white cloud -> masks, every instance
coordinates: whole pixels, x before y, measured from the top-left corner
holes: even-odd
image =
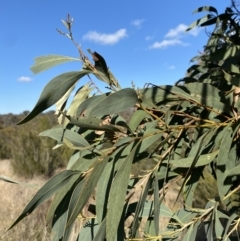
[[[96,31],[90,31],[86,34],[83,37],[84,40],[88,40],[101,44],[106,45],[110,45],[115,44],[121,40],[122,39],[126,37],[127,37],[127,33],[126,29],[121,29],[113,33],[108,34],[104,33],[100,33]]]
[[[17,80],[21,82],[29,82],[33,80],[33,78],[26,76],[22,76],[17,79]]]
[[[195,28],[190,31],[186,32],[186,30],[188,27],[187,25],[183,24],[179,24],[176,28],[172,29],[171,28],[165,36],[165,38],[179,38],[183,36],[185,34],[189,34],[195,36],[197,36],[199,34],[200,30],[200,28]]]
[[[167,67],[169,68],[167,69],[172,70],[176,68],[177,67],[173,65]]]
[[[164,40],[160,42],[156,42],[154,43],[150,46],[148,47],[151,49],[159,49],[166,48],[170,46],[180,45],[184,46],[188,46],[190,44],[186,43],[185,43],[178,39],[172,39],[168,40]]]
[[[134,20],[130,23],[133,25],[140,28],[142,24],[145,20],[146,19],[138,19]]]
[[[153,36],[146,36],[145,39],[147,41],[151,40],[155,37]]]

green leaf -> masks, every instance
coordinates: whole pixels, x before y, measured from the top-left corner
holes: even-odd
[[[75,95],[73,100],[68,109],[66,115],[68,115],[78,117],[77,112],[79,105],[87,99],[90,93],[93,89],[94,88],[90,88],[90,84],[88,82],[87,84],[83,86],[80,88],[79,89]]]
[[[135,111],[130,120],[128,124],[131,130],[134,132],[141,122],[147,115],[148,114],[144,111],[142,110],[138,110],[136,111]]]
[[[69,192],[67,196],[66,194],[60,202],[56,210],[55,210],[52,222],[52,232],[53,236],[52,240],[54,241],[58,241],[64,236],[67,219],[68,211],[68,206],[71,196],[71,195]]]
[[[137,152],[138,154],[139,142],[133,149],[131,152],[122,163],[115,176],[110,190],[108,205],[108,209],[106,219],[106,239],[109,241],[114,241],[122,214],[123,209],[124,205],[129,177],[131,170],[132,162],[136,154]]]
[[[211,19],[213,18],[213,16],[209,14],[207,14],[207,15],[197,20],[190,24],[190,26],[185,30],[188,31],[192,29],[197,26],[199,26]]]
[[[86,147],[90,145],[86,140],[84,137],[77,133],[68,129],[63,129],[62,126],[58,126],[56,129],[56,127],[42,132],[38,135],[43,136],[47,136],[53,139],[58,141],[59,142],[63,142],[65,138],[66,139],[70,142],[76,146],[81,147]]]
[[[159,190],[159,186],[158,182],[157,171],[155,171],[154,176],[155,174],[154,183],[154,222],[156,235],[160,234],[159,233],[159,223],[160,209],[160,205]]]
[[[89,116],[102,116],[108,114],[115,114],[134,106],[137,102],[138,101],[138,97],[135,90],[134,90],[130,88],[126,88],[113,93],[108,96],[91,109]]]
[[[232,226],[235,220],[239,219],[239,216],[235,213],[233,213],[229,218],[229,219],[225,228],[224,234],[223,235],[222,240],[230,241],[230,239],[226,237],[228,235],[228,231],[232,230],[231,229],[230,226]]]
[[[213,12],[217,14],[218,16],[218,12],[217,12],[216,8],[215,8],[211,6],[204,6],[200,7],[193,11],[193,13],[203,12],[204,11]]]
[[[135,209],[134,219],[131,226],[131,233],[132,237],[135,237],[137,230],[139,222],[139,217],[141,214],[140,212],[142,211],[143,213],[144,209],[144,204],[145,204],[149,189],[150,185],[150,174],[145,181],[146,183],[146,185],[141,184],[143,189],[142,189],[140,198],[137,204],[136,211]],[[135,184],[138,185],[138,184],[139,183]],[[149,212],[150,214],[150,211]]]
[[[114,172],[114,161],[111,161],[107,163],[99,180],[97,184],[96,193],[96,209],[97,219],[99,223],[105,218],[107,207],[108,196],[112,180]]]
[[[94,221],[94,219],[91,219],[80,231],[80,232],[76,241],[92,241],[98,231],[99,227],[99,224],[96,224]]]
[[[233,134],[233,130],[230,126],[226,126],[222,132],[224,131],[224,136],[221,141],[220,149],[219,150],[219,154],[217,160],[216,170],[217,178],[217,183],[218,187],[219,195],[221,199],[222,200],[229,188],[229,185],[224,185],[225,176],[224,174],[226,170],[226,160],[228,160],[228,154],[230,150],[232,144]]]
[[[46,224],[48,224],[53,217],[54,215],[54,213],[66,195],[67,196],[71,196],[72,192],[70,192],[70,191],[79,177],[78,175],[73,175],[68,181],[64,187],[56,193],[52,202],[48,210],[48,212],[46,218]]]
[[[87,99],[79,105],[78,110],[77,108],[76,116],[80,116],[84,115],[84,117],[88,117],[89,115],[89,113],[92,109],[93,108],[109,95],[109,93],[108,93],[101,95],[93,96]]]
[[[58,117],[58,123],[61,124],[63,123],[63,114],[62,116],[61,112],[64,112],[66,105],[68,99],[70,95],[75,87],[76,83],[70,87],[68,91],[60,98],[60,100],[55,103],[56,108],[55,115],[59,116]]]
[[[143,89],[139,90],[140,95],[140,99],[141,99],[143,103],[142,104],[147,107],[152,106],[154,107],[157,103],[159,103],[167,101],[179,101],[179,97],[184,97],[182,98],[187,99],[190,97],[188,93],[176,86],[166,85],[165,86],[161,86]]]
[[[193,224],[189,226],[191,227],[188,228],[186,235],[185,233],[183,240],[182,238],[182,241],[192,241],[191,237],[192,239],[193,226],[195,225]]]
[[[79,158],[71,167],[70,165],[69,169],[74,170],[78,170],[82,172],[89,170],[89,169],[93,164],[95,162],[97,157],[91,159]]]
[[[214,222],[215,226],[216,237],[222,237],[223,233],[224,233],[224,229],[219,218],[218,214],[218,210],[217,210],[213,213],[215,214],[215,218]]]
[[[98,181],[108,161],[109,157],[107,157],[102,160],[100,160],[104,157],[99,157],[93,165],[91,172],[84,178],[84,182],[82,186],[79,191],[79,192],[74,190],[74,192],[71,201],[69,205],[69,209],[68,224],[66,225],[70,226],[73,223],[88,200],[94,189],[95,188]]]
[[[204,166],[202,167],[194,168],[187,181],[184,186],[184,193],[185,205],[188,207],[192,207],[195,195],[195,190],[197,186],[199,183],[200,178],[203,174]]]
[[[34,196],[30,202],[29,202],[20,215],[8,229],[8,230],[12,228],[20,221],[27,216],[46,200],[48,199],[60,189],[64,187],[68,182],[70,178],[74,175],[80,175],[80,172],[78,171],[64,170],[66,171],[61,172],[54,176],[39,189],[39,190]]]
[[[25,123],[29,121],[42,112],[54,104],[62,98],[62,97],[80,78],[89,73],[89,71],[85,70],[81,70],[83,71],[76,71],[64,73],[52,79],[44,88],[37,103],[33,109],[24,119],[17,123],[19,125]]]
[[[230,74],[223,70],[222,70],[224,74],[224,78],[233,85],[238,86],[236,87],[240,86],[240,80],[239,75],[234,75]]]
[[[93,240],[91,241],[103,241],[105,240],[106,232],[106,218],[105,218],[100,225],[98,230]]]
[[[204,166],[212,162],[218,154],[219,152],[218,150],[214,151],[214,152],[202,155],[200,155],[196,162],[195,167]],[[183,168],[189,168],[192,164],[194,157],[191,156],[191,157],[179,159],[177,160],[169,160],[170,166],[174,167],[174,168],[178,167]],[[166,162],[168,161],[164,161],[164,163]]]
[[[233,176],[240,175],[240,165],[238,165],[233,168],[229,170],[226,170],[224,174],[225,179],[228,177]]]
[[[156,144],[158,144],[160,141],[163,134],[158,132],[160,131],[156,129],[150,129],[148,130],[147,130],[144,134],[141,145],[139,149],[139,153],[141,153],[148,149],[151,146],[155,143]]]
[[[225,96],[224,95],[220,90],[213,86],[209,84],[201,83],[190,83],[185,85],[184,85],[191,94],[192,100],[196,101],[196,102],[202,104],[200,105],[208,106],[221,113],[225,112],[230,113],[231,113],[231,108],[226,100]]]
[[[34,65],[30,68],[33,73],[36,74],[46,70],[60,64],[71,61],[80,61],[80,59],[79,58],[75,58],[67,56],[57,55],[48,55],[46,56],[41,56],[34,59],[35,61]]]
[[[86,118],[79,118],[77,119],[73,117],[67,116],[66,116],[70,121],[70,123],[80,127],[80,128],[84,128],[92,130],[100,130],[107,131],[124,132],[118,128],[121,128],[114,125],[108,124],[110,125],[104,125],[102,124],[102,120],[92,117]]]

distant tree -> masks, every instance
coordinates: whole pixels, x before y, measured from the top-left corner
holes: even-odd
[[[94,61],[93,65],[73,38],[72,29],[73,20],[69,15],[66,21],[62,21],[69,32],[58,31],[69,38],[77,47],[80,55],[79,59],[57,55],[37,57],[31,69],[35,74],[61,63],[77,60],[82,62],[84,67],[79,71],[67,72],[53,78],[45,87],[35,107],[19,124],[24,124],[55,103],[60,124],[39,134],[57,140],[60,145],[65,145],[74,151],[66,169],[49,180],[36,194],[10,228],[14,226],[46,200],[54,196],[45,222],[52,226],[53,240],[69,240],[74,225],[79,224],[78,240],[175,240],[176,238],[184,240],[215,240],[235,240],[240,221],[239,212],[239,178],[240,172],[239,153],[240,149],[239,132],[240,123],[239,119],[240,41],[239,13],[234,6],[226,8],[225,12],[221,14],[212,6],[199,7],[195,12],[208,11],[207,15],[191,24],[188,30],[198,26],[202,27],[213,25],[214,29],[210,35],[203,54],[192,59],[194,63],[188,70],[189,76],[182,79],[183,86],[157,86],[149,83],[144,89],[127,88],[121,89],[120,85],[108,68],[104,58],[96,52],[89,51]],[[204,208],[195,208],[194,202],[205,177],[211,178],[216,184],[215,190]],[[77,82],[86,75],[90,81],[76,91],[74,98],[66,110],[66,103]],[[90,78],[90,73],[108,85],[108,91],[102,94]],[[118,113],[131,108],[136,108],[128,122]],[[178,192],[174,197],[169,197],[169,192],[174,189]],[[167,200],[171,198],[175,201],[170,207]],[[134,167],[142,162],[144,165],[138,165],[139,172]]]

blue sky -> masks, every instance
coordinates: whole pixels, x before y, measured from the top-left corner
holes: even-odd
[[[143,1],[133,0],[112,1],[108,0],[97,1],[57,0],[9,0],[0,2],[0,20],[1,24],[0,39],[0,114],[12,113],[17,114],[34,107],[42,90],[49,80],[63,72],[81,69],[81,64],[73,62],[61,65],[37,75],[33,75],[30,69],[34,62],[34,58],[42,55],[57,54],[78,57],[78,51],[68,38],[57,33],[56,28],[66,31],[60,19],[65,19],[68,13],[74,18],[73,33],[75,39],[86,53],[88,48],[101,54],[105,59],[110,69],[123,87],[131,86],[132,80],[137,87],[143,87],[145,83],[152,83],[158,85],[173,84],[185,75],[186,69],[191,66],[189,60],[202,50],[207,38],[204,29],[196,29],[187,33],[183,32],[187,26],[205,14],[191,14],[198,7],[208,5],[216,7],[220,13],[224,11],[226,7],[230,5],[230,1],[208,0],[195,1],[183,0],[162,1],[158,0]],[[104,90],[104,85],[93,78],[96,84]],[[78,85],[84,85],[89,79],[82,79]]]

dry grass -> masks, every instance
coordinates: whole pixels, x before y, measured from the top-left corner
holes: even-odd
[[[50,235],[45,225],[45,216],[49,203],[46,203],[39,208],[12,229],[5,233],[6,229],[11,225],[21,212],[25,206],[37,190],[37,189],[32,188],[21,185],[8,183],[0,180],[0,241],[10,241],[14,240],[23,241],[46,241],[50,240]],[[4,175],[13,178],[22,182],[28,182],[39,187],[47,180],[45,180],[39,177],[36,177],[30,180],[22,179],[14,175],[13,174],[10,168],[10,161],[6,160],[2,161],[1,159],[0,164],[0,175]]]

